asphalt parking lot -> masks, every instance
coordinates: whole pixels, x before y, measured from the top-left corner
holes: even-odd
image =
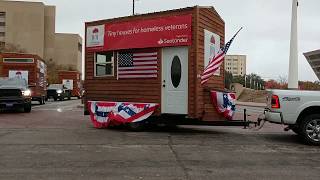
[[[320,147],[304,145],[293,132],[284,132],[282,126],[267,123],[262,130],[244,129],[240,127],[211,127],[181,126],[169,130],[164,127],[159,127],[143,132],[131,132],[124,129],[94,129],[90,122],[89,117],[83,115],[79,100],[58,102],[50,102],[42,106],[34,106],[31,114],[24,113],[4,112],[0,113],[0,179],[108,179],[190,179],[272,179],[298,179],[320,179]]]

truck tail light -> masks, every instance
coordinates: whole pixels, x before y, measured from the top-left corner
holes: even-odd
[[[280,107],[279,97],[276,95],[272,95],[271,104],[271,108],[274,108],[279,109]]]

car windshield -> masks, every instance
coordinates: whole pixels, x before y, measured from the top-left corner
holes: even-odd
[[[61,84],[53,84],[49,85],[48,89],[62,89],[63,85]]]
[[[25,79],[15,78],[8,78],[10,79],[6,79],[0,80],[0,87],[10,87],[25,88],[27,87],[27,83]]]

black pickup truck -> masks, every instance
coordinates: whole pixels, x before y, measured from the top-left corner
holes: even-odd
[[[18,110],[22,109],[27,113],[31,112],[31,92],[28,88],[27,82],[23,79],[15,78],[9,78],[11,79],[0,80],[0,110],[7,109],[11,109]]]
[[[47,99],[53,98],[55,100],[53,101],[59,100],[61,101],[65,99],[66,98],[68,98],[69,101],[71,98],[71,90],[67,89],[63,84],[51,84],[47,89]]]

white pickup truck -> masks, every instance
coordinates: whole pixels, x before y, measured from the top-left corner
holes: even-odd
[[[267,107],[265,111],[265,120],[274,123],[283,124],[288,126],[287,130],[290,129],[296,133],[301,136],[306,143],[316,145],[320,145],[320,91],[311,91],[289,90],[268,90],[268,94],[267,101],[268,99]]]

